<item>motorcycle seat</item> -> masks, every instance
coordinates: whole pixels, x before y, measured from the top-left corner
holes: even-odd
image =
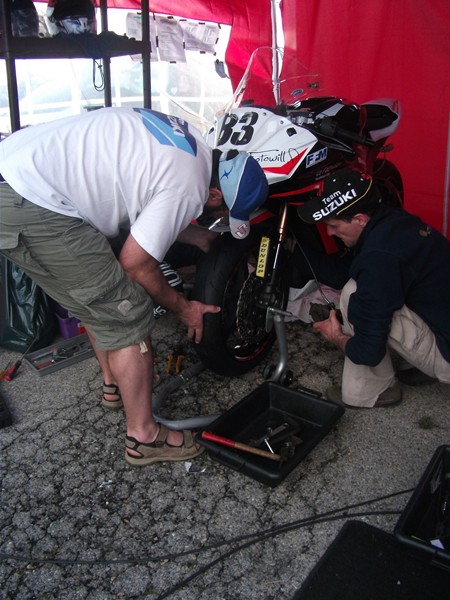
[[[365,114],[363,132],[369,135],[374,142],[390,135],[396,130],[400,117],[400,107],[398,102],[394,100],[381,100],[379,101],[373,101],[362,104],[361,107]]]

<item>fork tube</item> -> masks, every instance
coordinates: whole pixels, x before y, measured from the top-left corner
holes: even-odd
[[[278,228],[278,238],[274,247],[272,255],[274,257],[273,261],[271,265],[271,269],[270,273],[267,273],[267,280],[268,290],[270,294],[276,281],[278,269],[281,258],[283,247],[283,243],[285,239],[286,235],[287,208],[287,204],[285,204],[282,209],[279,221]]]
[[[273,268],[274,272],[276,270],[280,259],[280,253],[282,245],[286,237],[286,229],[287,213],[288,207],[287,209],[287,202],[283,207],[278,229],[278,238],[275,256]]]

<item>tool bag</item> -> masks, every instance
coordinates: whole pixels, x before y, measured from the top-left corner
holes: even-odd
[[[0,346],[15,351],[23,353],[28,349],[35,350],[50,344],[54,339],[57,329],[57,323],[51,305],[51,300],[35,282],[19,267],[12,263],[4,257],[0,255]]]

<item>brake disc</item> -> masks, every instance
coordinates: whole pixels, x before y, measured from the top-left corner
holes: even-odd
[[[243,285],[238,300],[236,314],[236,322],[238,333],[245,342],[250,343],[258,342],[266,335],[265,328],[264,314],[257,305],[263,285],[263,281],[256,277],[254,273],[250,273]]]

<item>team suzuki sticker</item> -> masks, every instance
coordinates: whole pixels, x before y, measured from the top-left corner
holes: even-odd
[[[343,205],[357,197],[357,192],[353,189],[343,194],[340,192],[334,192],[329,196],[322,199],[322,201],[326,206],[320,210],[313,213],[314,220],[320,220],[335,212],[339,208]]]

